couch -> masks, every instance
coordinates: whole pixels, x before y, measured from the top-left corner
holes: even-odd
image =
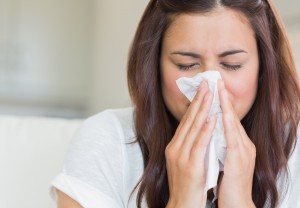
[[[56,206],[49,194],[49,190],[51,182],[55,176],[59,173],[62,167],[65,155],[72,137],[76,130],[83,121],[79,119],[67,119],[57,118],[35,117],[5,116],[0,114],[0,204],[0,208],[55,208]]]

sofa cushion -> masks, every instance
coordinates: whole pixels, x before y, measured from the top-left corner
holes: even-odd
[[[83,120],[77,120],[37,117],[0,116],[0,164],[1,168],[0,175],[0,207],[47,208],[52,208],[56,207],[49,195],[50,184],[54,177],[60,172],[69,143],[74,133]]]

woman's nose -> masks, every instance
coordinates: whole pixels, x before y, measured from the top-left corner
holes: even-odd
[[[219,71],[220,67],[219,63],[217,61],[213,60],[209,60],[204,63],[203,68],[202,70],[205,71],[213,70],[215,71]]]

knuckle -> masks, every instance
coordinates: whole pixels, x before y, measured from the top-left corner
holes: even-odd
[[[209,122],[206,122],[203,126],[202,131],[203,129],[203,134],[207,134],[213,127],[212,124],[211,126]]]
[[[191,127],[191,131],[196,132],[198,132],[203,129],[203,130],[207,129],[207,128],[205,124],[205,118],[203,117],[203,113],[201,112],[198,114],[197,114],[196,118],[195,118],[193,123]]]
[[[166,149],[165,150],[165,155],[168,160],[173,160],[175,156],[173,149],[171,145],[167,145]]]
[[[194,119],[192,115],[191,114],[187,114],[189,115],[186,115],[184,119],[184,123],[192,123]]]
[[[192,156],[190,157],[197,157],[199,154],[199,148],[196,148],[194,145],[191,149],[190,155]]]
[[[183,160],[186,159],[183,156],[180,151],[176,149],[172,146],[170,146],[168,145],[165,150],[165,153],[166,161],[169,163],[179,167],[185,164],[187,162]]]
[[[194,98],[193,102],[202,102],[203,96],[201,92],[200,92],[196,94]]]
[[[251,156],[254,158],[256,158],[256,149],[255,145],[251,142],[250,144],[250,148]]]
[[[200,121],[199,123],[198,119],[194,122],[193,123],[190,129],[190,131],[191,133],[196,132],[198,132],[200,130],[201,126]]]
[[[207,139],[203,137],[205,136],[200,135],[200,137],[196,139],[198,140],[196,141],[194,146],[193,149],[195,149],[199,151],[205,151],[207,149],[208,145],[208,143],[204,141]]]
[[[253,142],[249,139],[248,140],[247,144],[246,142],[246,147],[248,150],[248,154],[249,154],[251,158],[256,158],[256,147]]]

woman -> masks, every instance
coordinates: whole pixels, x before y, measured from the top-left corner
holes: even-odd
[[[300,148],[297,142],[297,128],[299,121],[299,82],[285,31],[272,3],[266,0],[154,0],[149,3],[138,27],[129,56],[128,67],[128,76],[129,90],[134,104],[134,108],[105,111],[87,120],[75,137],[65,164],[63,171],[53,182],[58,198],[58,207],[139,207],[155,208],[160,207],[202,207],[209,206],[214,196],[211,190],[206,193],[204,186],[206,179],[204,168],[206,151],[216,123],[216,116],[207,117],[213,97],[205,81],[201,83],[194,100],[190,103],[176,85],[176,80],[181,77],[192,77],[199,73],[211,70],[218,70],[222,77],[218,85],[227,150],[223,172],[219,175],[217,194],[218,200],[213,203],[219,207],[300,207],[298,196],[300,189],[300,168],[296,161],[300,159]]]

